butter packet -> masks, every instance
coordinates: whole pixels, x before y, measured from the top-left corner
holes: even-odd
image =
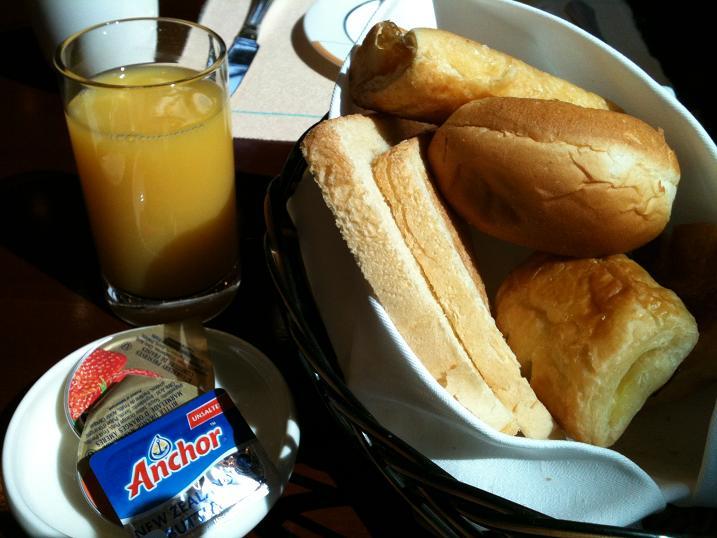
[[[133,432],[79,460],[78,471],[86,497],[105,518],[123,526],[131,536],[191,536],[200,534],[223,519],[238,513],[248,501],[267,496],[276,479],[276,471],[247,423],[227,393],[220,388],[202,394]]]

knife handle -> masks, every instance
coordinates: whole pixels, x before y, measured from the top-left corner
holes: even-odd
[[[261,22],[272,1],[273,0],[252,0],[247,16],[241,29],[239,35],[253,40],[257,40],[258,29]]]

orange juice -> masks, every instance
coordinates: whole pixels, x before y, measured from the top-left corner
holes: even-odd
[[[211,80],[180,81],[197,73],[182,67],[148,65],[125,68],[100,75],[96,80],[113,87],[86,87],[69,102],[66,113],[69,131],[103,273],[110,284],[126,292],[149,298],[176,298],[202,291],[222,279],[235,265],[238,256],[232,135],[226,93]]]

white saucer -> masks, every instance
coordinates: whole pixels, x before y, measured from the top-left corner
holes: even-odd
[[[85,501],[76,481],[76,454],[78,439],[68,424],[63,411],[62,399],[66,378],[72,367],[90,349],[107,339],[100,339],[72,353],[56,364],[35,383],[18,406],[8,427],[3,448],[2,463],[6,492],[12,511],[23,528],[32,536],[68,536],[99,537],[126,536],[123,530],[102,519]],[[216,385],[227,390],[276,466],[281,483],[271,485],[270,495],[247,506],[227,524],[213,526],[204,536],[240,536],[246,534],[266,515],[281,493],[292,472],[300,437],[300,432],[291,395],[280,373],[266,356],[244,341],[229,334],[209,329],[208,333],[210,350],[215,365]]]
[[[379,6],[380,0],[317,0],[306,13],[303,18],[303,24],[305,35],[314,48],[323,56],[336,65],[341,66],[364,29],[366,24]]]

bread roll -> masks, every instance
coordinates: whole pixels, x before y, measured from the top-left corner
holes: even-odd
[[[442,311],[411,252],[405,242],[388,206],[375,182],[371,166],[374,160],[399,140],[391,134],[396,120],[358,115],[352,115],[322,122],[308,133],[302,144],[302,150],[327,205],[334,215],[337,225],[365,278],[402,337],[434,378],[465,407],[491,427],[509,434],[517,433],[517,424],[511,412],[498,400],[474,366]]]
[[[513,412],[520,429],[527,438],[549,438],[556,427],[552,417],[535,395],[527,380],[521,376],[519,363],[495,325],[480,275],[454,220],[445,207],[426,169],[424,154],[427,138],[411,138],[395,146],[377,158],[373,165],[374,177],[391,210],[394,219],[405,241],[423,273],[445,316],[453,328],[458,339],[485,381],[505,407]]]
[[[611,107],[605,99],[566,81],[530,66],[519,60],[485,45],[446,31],[427,28],[418,28],[407,32],[388,20],[376,24],[370,31],[352,58],[348,74],[350,94],[356,103],[364,108],[393,114],[401,117],[440,123],[462,105],[472,100],[492,96],[506,96],[557,99],[586,107],[606,109]]]
[[[498,238],[534,249],[568,256],[591,257],[626,252],[655,238],[668,223],[680,175],[676,156],[666,143],[663,134],[638,119],[622,113],[584,108],[556,101],[510,98],[487,98],[466,104],[453,114],[436,132],[428,151],[431,167],[444,196],[460,215],[477,228]]]
[[[567,433],[576,440],[602,446],[610,446],[619,438],[650,395],[666,382],[697,342],[698,333],[695,321],[676,294],[656,283],[644,269],[624,255],[616,255],[601,259],[569,259],[537,254],[511,273],[498,290],[496,301],[497,323],[518,358],[536,393]]]

